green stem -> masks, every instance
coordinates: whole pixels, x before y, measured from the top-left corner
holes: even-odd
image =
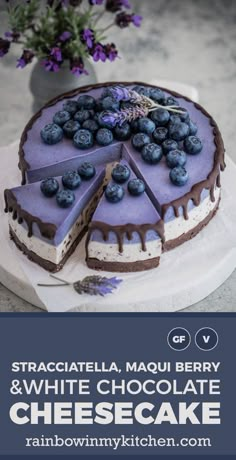
[[[51,277],[65,284],[66,285],[70,285],[70,283],[52,274],[50,274]]]
[[[105,14],[105,10],[102,11],[102,12],[98,14],[97,18],[94,23],[95,26],[104,15]]]
[[[114,22],[110,24],[105,28],[101,30],[101,33],[103,33],[110,29],[114,26],[115,26],[115,23]]]

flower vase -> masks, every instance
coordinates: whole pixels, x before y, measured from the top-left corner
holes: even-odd
[[[46,103],[53,98],[63,93],[85,85],[93,84],[97,83],[96,73],[95,73],[93,64],[88,59],[85,63],[85,68],[88,72],[88,75],[80,75],[79,77],[71,73],[69,66],[69,62],[64,62],[58,72],[54,72],[46,71],[42,65],[41,62],[37,61],[33,68],[30,78],[30,89],[33,96],[32,110],[34,114]]]

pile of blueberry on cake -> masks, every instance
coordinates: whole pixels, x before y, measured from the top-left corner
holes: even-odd
[[[223,143],[218,127],[210,115],[199,105],[179,94],[142,83],[106,83],[78,89],[62,95],[45,105],[30,121],[22,134],[19,151],[19,166],[22,173],[22,185],[5,191],[6,210],[9,214],[10,235],[14,242],[29,258],[49,271],[59,271],[86,233],[86,262],[90,268],[111,271],[138,271],[156,267],[159,263],[162,252],[174,248],[195,236],[211,219],[218,209],[220,198],[220,172],[225,168]]]

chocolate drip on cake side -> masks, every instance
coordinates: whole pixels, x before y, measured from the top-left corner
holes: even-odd
[[[26,211],[22,209],[15,196],[12,191],[8,189],[4,191],[5,207],[5,213],[9,212],[13,214],[12,215],[13,220],[17,219],[19,224],[26,222],[28,230],[28,238],[32,237],[33,233],[33,224],[35,223],[38,225],[41,235],[51,241],[54,237],[57,229],[55,225],[50,223],[45,223],[41,221],[38,217],[32,215]]]
[[[211,125],[213,128],[214,137],[214,141],[216,146],[216,152],[220,152],[217,156],[215,153],[214,163],[212,171],[208,175],[207,179],[195,184],[189,192],[183,196],[169,203],[163,205],[161,213],[163,220],[165,216],[167,211],[170,207],[173,207],[175,217],[179,217],[179,208],[182,207],[184,219],[188,221],[188,204],[191,199],[196,207],[200,205],[201,199],[201,194],[204,189],[209,190],[210,198],[213,203],[215,200],[215,187],[220,187],[220,171],[223,171],[225,168],[224,155],[224,148],[223,141],[221,137],[220,132],[215,122],[211,118]],[[204,109],[201,110],[204,112]]]
[[[159,235],[163,245],[165,241],[164,230],[164,224],[163,220],[159,220],[156,224],[145,224],[139,225],[133,224],[129,224],[118,226],[112,226],[99,221],[95,221],[90,223],[86,241],[86,255],[88,259],[88,246],[92,232],[98,229],[101,233],[104,241],[108,241],[109,237],[109,232],[113,232],[116,236],[119,252],[123,253],[124,238],[126,236],[128,240],[131,240],[134,232],[138,233],[141,243],[142,251],[146,251],[146,235],[148,231],[153,230]]]

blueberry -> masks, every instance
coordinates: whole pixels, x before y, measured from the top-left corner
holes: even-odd
[[[117,125],[114,130],[114,135],[117,140],[124,141],[129,139],[131,135],[131,128],[129,124],[130,123],[123,123],[122,126]]]
[[[83,149],[87,149],[92,147],[94,142],[93,135],[89,130],[85,129],[79,129],[75,134],[73,138],[73,142],[76,148]]]
[[[203,147],[201,140],[196,136],[190,136],[186,138],[184,142],[184,147],[187,153],[194,155],[200,153]]]
[[[170,123],[169,126],[169,136],[173,139],[177,141],[180,141],[186,138],[189,134],[189,125],[183,122],[179,122],[181,123]]]
[[[150,95],[149,97],[160,104],[164,102],[165,98],[164,92],[161,89],[157,88],[150,88]]]
[[[131,179],[128,183],[128,190],[130,194],[134,196],[138,196],[142,194],[145,190],[145,185],[143,181],[139,179],[135,178],[136,179]]]
[[[76,112],[74,116],[74,120],[75,120],[82,124],[85,121],[90,118],[91,114],[89,110],[82,109],[77,112]]]
[[[58,205],[62,208],[66,208],[70,207],[73,203],[75,199],[75,197],[74,193],[70,190],[61,190],[57,192],[56,199]]]
[[[138,85],[136,86],[132,89],[138,93],[138,94],[149,97],[150,95],[150,88],[145,86]]]
[[[89,120],[84,121],[82,125],[83,127],[83,128],[87,129],[93,133],[94,133],[99,129],[99,125],[98,124],[95,120],[91,119],[87,119]]]
[[[190,132],[189,130],[189,135],[196,135],[198,130],[198,128],[196,124],[191,120],[190,120],[189,124]]]
[[[164,100],[163,105],[168,106],[179,106],[179,104],[178,100],[174,99],[176,98],[170,97],[168,97]]]
[[[127,165],[117,164],[112,171],[112,177],[115,182],[119,183],[123,183],[127,181],[129,179],[130,175],[130,170]]]
[[[113,97],[109,96],[108,96],[101,100],[102,110],[110,110],[114,111],[119,110],[119,105],[120,105],[118,101],[116,101]]]
[[[66,122],[70,120],[71,116],[69,112],[65,110],[61,110],[61,111],[56,112],[53,118],[53,122],[60,126],[61,126],[66,123]]]
[[[94,165],[88,162],[85,162],[79,166],[78,171],[79,175],[85,180],[88,180],[95,176],[96,172]]]
[[[138,131],[141,132],[151,135],[155,129],[156,127],[154,122],[148,118],[144,117],[138,120]]]
[[[111,124],[109,122],[105,122],[103,119],[104,114],[104,110],[103,112],[97,114],[97,117],[94,117],[94,118],[102,128],[106,128],[110,129],[111,128]]]
[[[143,147],[145,144],[149,144],[151,141],[150,137],[147,134],[143,133],[138,133],[134,135],[132,139],[132,144],[135,149],[139,151],[141,151]]]
[[[138,133],[138,120],[136,119],[137,120],[133,120],[130,125],[132,133]]]
[[[96,105],[96,101],[92,96],[88,95],[81,95],[78,99],[77,101],[79,109],[86,109],[91,110],[89,109],[94,109]]]
[[[40,134],[43,141],[45,143],[49,145],[52,145],[57,143],[60,142],[63,137],[63,132],[62,128],[58,125],[54,123],[52,123],[44,126],[41,131]]]
[[[173,150],[178,149],[178,143],[172,139],[167,139],[162,143],[162,147],[164,155],[166,155],[169,151]]]
[[[107,200],[112,203],[116,203],[122,200],[124,196],[124,190],[121,185],[115,184],[109,184],[106,189],[105,191],[105,195]]]
[[[176,124],[181,123],[181,121],[180,117],[177,113],[175,114],[172,113],[170,116],[170,124]]]
[[[78,171],[68,171],[62,176],[62,180],[63,186],[71,190],[77,189],[80,185],[81,184],[81,180],[80,175],[76,172]]]
[[[179,107],[179,110],[181,110],[181,113],[178,113],[178,115],[180,118],[182,122],[189,123],[190,119],[189,114],[187,110],[181,107]]]
[[[169,176],[171,181],[174,185],[181,186],[185,185],[187,182],[189,177],[188,173],[184,167],[180,166],[177,166],[170,170]]]
[[[74,134],[80,129],[80,123],[78,121],[72,120],[68,120],[63,126],[63,130],[67,138],[73,138]]]
[[[169,122],[170,116],[169,112],[165,109],[160,108],[151,112],[151,118],[156,125],[159,126],[164,126]]]
[[[102,105],[102,99],[97,99],[95,105],[94,110],[97,112],[101,112],[103,110]]]
[[[96,140],[99,145],[106,146],[112,143],[113,141],[113,136],[112,131],[106,128],[102,128],[98,130],[96,134]]]
[[[74,100],[70,100],[66,102],[63,105],[63,110],[69,111],[68,112],[72,115],[73,115],[77,112],[79,108],[77,102]]]
[[[182,150],[176,149],[168,152],[166,158],[166,162],[168,166],[168,167],[173,168],[177,166],[184,166],[187,160],[186,153]]]
[[[57,180],[54,178],[50,177],[42,181],[40,185],[41,192],[47,197],[51,197],[55,195],[57,192],[59,188],[59,184]]]
[[[168,135],[168,129],[164,127],[157,127],[154,132],[153,135],[153,137],[155,141],[157,144],[161,144],[167,139]]]
[[[157,164],[161,159],[163,154],[162,149],[160,146],[154,143],[149,143],[151,144],[146,144],[142,149],[141,156],[142,154],[142,158],[146,163],[153,164]]]

